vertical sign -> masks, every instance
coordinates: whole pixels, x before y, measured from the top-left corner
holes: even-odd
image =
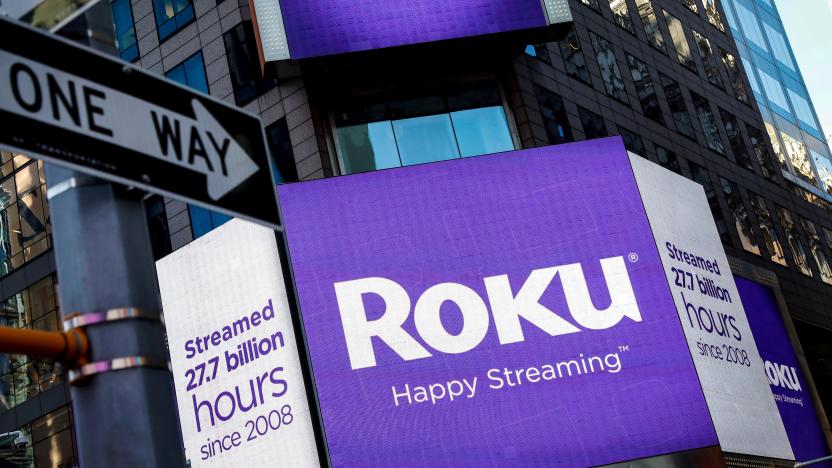
[[[192,466],[281,467],[308,467],[318,465],[318,460],[310,413],[274,231],[240,220],[234,219],[156,263],[164,311],[180,419],[187,456]]]
[[[737,276],[736,281],[738,290],[759,347],[759,351],[764,363],[765,371],[797,461],[806,461],[830,455],[830,451],[823,433],[813,401],[810,394],[807,381],[799,363],[786,328],[773,290],[769,287]],[[828,463],[820,466],[831,467],[832,463]]]
[[[682,177],[672,177],[663,168],[635,155],[631,155],[632,164],[667,278],[720,442],[723,451],[784,459],[794,459],[785,430],[766,379],[762,361],[703,191],[698,184]]]

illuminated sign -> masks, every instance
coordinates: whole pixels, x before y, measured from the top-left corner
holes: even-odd
[[[300,306],[331,461],[334,466],[429,465],[436,462],[464,465],[546,465],[555,460],[564,466],[597,465],[719,445],[664,270],[642,197],[665,197],[648,182],[635,182],[634,165],[619,139],[607,139],[443,162],[280,186],[279,194]],[[701,187],[662,170],[676,189],[708,209]],[[705,234],[717,238],[711,217]]]
[[[234,219],[157,262],[157,266],[181,426],[189,466],[318,466],[318,459],[309,408],[274,231],[240,220]]]

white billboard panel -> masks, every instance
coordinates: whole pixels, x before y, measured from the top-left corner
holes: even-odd
[[[732,274],[702,188],[699,184],[672,173],[638,156],[629,154],[642,198],[706,400],[723,451],[784,459],[795,459],[767,380],[765,371]]]
[[[235,219],[157,262],[157,268],[186,455],[192,466],[299,467],[319,466],[311,417],[274,232],[258,225]]]

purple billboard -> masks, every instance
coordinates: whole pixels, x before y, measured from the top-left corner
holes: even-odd
[[[604,464],[714,445],[718,443],[628,156],[619,138],[498,154],[280,186],[279,194],[300,307],[330,457],[334,466],[583,466]]]
[[[740,277],[736,277],[736,284],[750,324],[758,345],[759,352],[764,362],[766,374],[793,451],[797,461],[805,461],[823,457],[830,454],[806,380],[793,348],[773,290],[769,287]],[[832,462],[816,466],[831,468]]]
[[[375,49],[547,26],[547,17],[540,0],[362,0],[346,2],[335,0],[280,0],[280,6],[291,58],[300,59]]]

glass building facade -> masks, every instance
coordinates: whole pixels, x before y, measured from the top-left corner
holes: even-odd
[[[773,0],[724,0],[722,5],[735,40],[754,95],[760,107],[766,129],[784,177],[815,195],[803,194],[808,200],[817,202],[816,197],[832,203],[832,155],[808,93],[778,12]]]

